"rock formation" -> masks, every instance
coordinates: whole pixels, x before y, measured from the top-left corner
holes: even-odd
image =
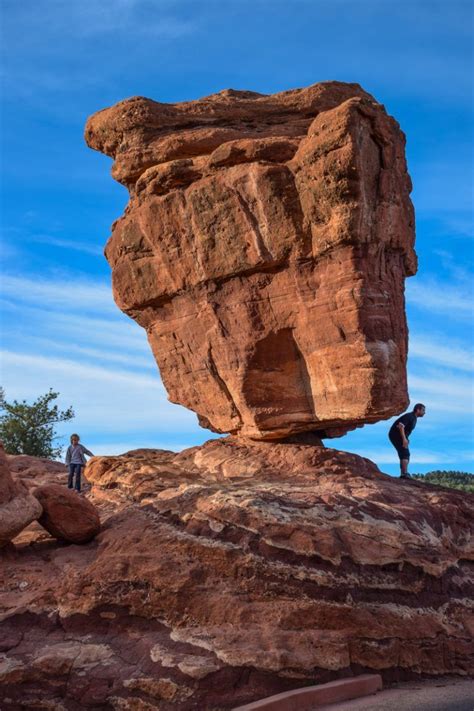
[[[77,492],[67,489],[64,485],[52,484],[46,484],[35,489],[34,494],[42,506],[43,511],[38,521],[51,535],[59,540],[77,544],[88,542],[96,536],[100,529],[100,519],[97,509],[86,498],[82,498]]]
[[[42,509],[38,501],[29,492],[27,487],[20,481],[13,479],[10,472],[8,459],[0,443],[0,548],[9,542],[22,530],[41,515]]]
[[[447,674],[469,675],[474,671],[472,590],[473,580],[473,495],[415,482],[401,482],[382,474],[372,462],[352,454],[307,445],[246,442],[231,437],[178,453],[142,449],[119,457],[96,457],[89,462],[86,473],[93,486],[92,498],[105,522],[95,541],[82,546],[59,546],[52,540],[17,547],[2,560],[0,691],[1,708],[43,708],[38,700],[48,699],[49,708],[89,708],[174,711],[222,711],[276,692],[368,671],[378,671],[388,680]]]
[[[130,190],[130,201],[123,217],[116,222],[105,252],[112,269],[114,295],[118,306],[145,328],[171,400],[196,411],[202,426],[259,439],[281,439],[298,432],[317,431],[323,436],[339,436],[351,428],[395,415],[407,407],[406,372],[407,331],[404,310],[404,278],[416,272],[413,210],[409,195],[411,187],[404,156],[404,137],[395,120],[358,85],[329,82],[269,96],[243,91],[226,91],[199,100],[177,104],[162,104],[137,96],[96,114],[88,120],[85,134],[88,145],[114,158],[112,175]]]
[[[189,103],[167,105],[136,97],[92,116],[85,131],[89,145],[115,158],[113,175],[130,189],[130,201],[107,246],[117,304],[145,327],[171,399],[197,411],[202,425],[234,435],[178,453],[142,449],[116,457],[92,457],[85,472],[93,487],[88,496],[100,512],[102,528],[94,540],[81,546],[64,546],[33,529],[4,550],[0,599],[0,699],[6,708],[24,707],[69,710],[86,707],[126,711],[222,711],[273,693],[367,671],[379,671],[386,680],[474,672],[473,559],[473,497],[467,494],[385,476],[371,461],[322,446],[321,439],[399,412],[407,403],[405,366],[407,343],[403,290],[405,277],[416,272],[412,215],[402,133],[393,119],[357,85],[331,82],[271,96],[229,91]],[[54,483],[61,472],[52,471],[50,484],[44,463],[39,496],[48,530],[70,541],[71,518],[55,508],[63,499],[74,515],[92,505]],[[14,464],[33,483],[34,461]]]

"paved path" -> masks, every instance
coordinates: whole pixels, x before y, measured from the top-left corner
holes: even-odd
[[[342,703],[315,708],[314,711],[474,711],[474,680],[464,679],[459,680],[447,679],[438,679],[433,681],[413,682],[407,682],[381,692],[376,695]]]

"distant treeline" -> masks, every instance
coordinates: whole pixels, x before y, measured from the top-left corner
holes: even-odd
[[[453,488],[468,492],[474,493],[474,474],[458,471],[451,471],[436,470],[423,474],[414,474],[413,477],[419,480],[429,483],[451,488]]]

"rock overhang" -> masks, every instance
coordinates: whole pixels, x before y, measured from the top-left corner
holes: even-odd
[[[312,429],[337,436],[352,428],[402,412],[408,403],[406,380],[407,330],[404,307],[404,278],[416,272],[413,208],[409,196],[411,186],[404,155],[405,138],[396,121],[359,85],[328,82],[269,96],[232,90],[182,104],[162,104],[136,96],[90,117],[86,129],[87,144],[115,158],[113,175],[130,190],[130,204],[115,225],[106,249],[117,305],[145,327],[170,399],[195,411],[204,427],[260,439],[279,439]]]

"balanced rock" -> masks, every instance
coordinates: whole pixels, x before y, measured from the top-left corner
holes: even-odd
[[[34,489],[34,495],[41,504],[43,512],[38,521],[52,536],[58,539],[72,543],[84,543],[93,539],[100,529],[100,519],[97,509],[92,503],[75,492],[57,484],[47,484]]]
[[[11,541],[19,533],[34,520],[38,519],[42,512],[41,506],[37,499],[29,493],[27,487],[18,479],[14,480],[10,471],[8,459],[0,443],[0,547]]]
[[[396,121],[357,84],[329,82],[268,96],[244,91],[226,91],[195,101],[168,105],[137,96],[91,116],[85,130],[88,145],[115,158],[112,175],[130,189],[130,201],[123,217],[116,222],[105,252],[112,269],[114,295],[118,306],[145,328],[170,399],[196,411],[202,426],[259,439],[279,439],[303,431],[319,431],[322,436],[340,436],[349,429],[397,414],[407,406],[406,370],[407,332],[404,308],[404,278],[416,272],[413,208],[409,196],[411,186],[404,155],[405,138]]]

